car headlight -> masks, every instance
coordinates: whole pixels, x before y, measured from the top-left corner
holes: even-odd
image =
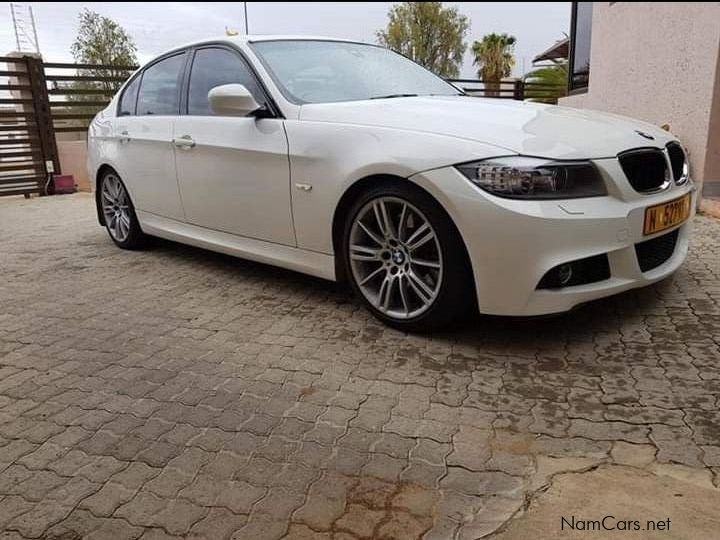
[[[607,189],[599,173],[590,161],[567,161],[563,162],[519,156],[490,159],[457,165],[456,168],[473,183],[489,193],[502,197],[517,199],[558,199],[602,196],[607,195]]]

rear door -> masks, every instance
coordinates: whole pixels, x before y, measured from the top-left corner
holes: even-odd
[[[118,160],[123,170],[119,171],[129,191],[135,207],[140,210],[176,220],[185,220],[177,183],[172,138],[174,123],[178,117],[180,104],[180,88],[186,60],[186,52],[179,52],[161,58],[144,69],[125,89],[122,96],[115,126]]]
[[[175,153],[178,179],[187,221],[193,224],[246,237],[287,245],[296,245],[291,211],[288,145],[282,118],[278,115],[264,118],[214,115],[210,110],[207,93],[214,87],[232,83],[243,84],[259,104],[267,104],[269,109],[274,110],[270,99],[244,57],[236,50],[220,45],[197,47],[189,69],[185,113],[175,122],[174,135],[177,146]]]

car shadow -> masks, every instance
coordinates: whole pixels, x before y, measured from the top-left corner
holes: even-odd
[[[663,296],[672,291],[672,277],[648,287],[627,291],[617,295],[583,304],[566,313],[536,317],[521,317],[493,316],[474,313],[455,323],[449,328],[429,334],[416,334],[435,340],[449,341],[457,345],[479,347],[490,344],[503,344],[510,354],[515,350],[555,348],[560,344],[576,341],[584,341],[596,334],[619,335],[624,321],[637,319],[657,312]],[[357,307],[358,313],[366,313],[365,326],[375,328],[376,332],[391,332],[402,333],[390,329],[364,311],[360,300],[355,298],[347,284],[333,282],[293,271],[154,237],[148,251],[167,258],[187,262],[194,262],[225,277],[263,279],[281,289],[291,287],[304,295],[330,296],[335,304],[351,304]],[[208,284],[222,282],[209,276]]]

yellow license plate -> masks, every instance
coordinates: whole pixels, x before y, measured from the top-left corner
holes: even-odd
[[[689,193],[682,197],[659,205],[646,208],[645,213],[643,234],[646,235],[656,233],[683,222],[689,217],[691,205],[691,194]]]

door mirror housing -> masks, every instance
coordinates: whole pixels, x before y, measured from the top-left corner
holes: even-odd
[[[227,84],[212,88],[208,93],[208,98],[211,111],[215,114],[221,115],[246,116],[263,108],[254,98],[244,85],[240,84]]]

